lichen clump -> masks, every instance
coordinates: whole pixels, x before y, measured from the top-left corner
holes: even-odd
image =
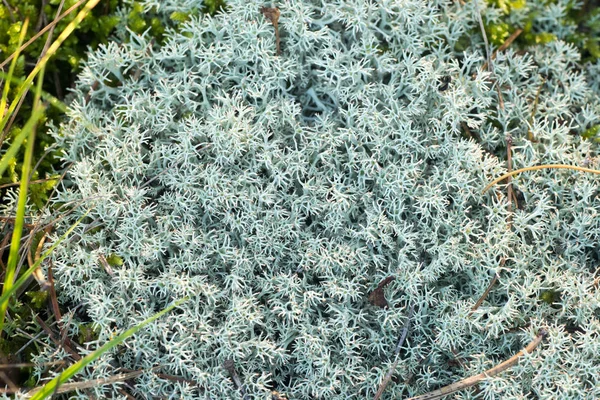
[[[423,393],[488,369],[518,352],[542,327],[550,332],[544,343],[517,366],[465,393],[466,398],[600,398],[600,293],[596,276],[599,261],[600,211],[596,177],[564,170],[527,173],[513,179],[515,197],[509,207],[504,185],[482,195],[482,189],[493,178],[506,171],[507,137],[512,137],[512,169],[546,162],[598,167],[596,141],[581,135],[600,122],[600,64],[580,64],[578,49],[559,39],[521,51],[510,48],[496,55],[493,74],[483,67],[487,57],[473,3],[434,1],[330,2],[292,0],[278,3],[281,55],[277,55],[275,27],[261,12],[262,1],[228,1],[226,12],[212,16],[192,13],[176,30],[166,30],[162,47],[143,34],[124,44],[110,43],[91,54],[80,77],[68,121],[55,134],[71,167],[57,202],[84,205],[63,222],[65,228],[92,206],[91,212],[73,240],[54,253],[55,278],[63,302],[81,303],[97,329],[99,343],[187,295],[190,301],[96,363],[88,378],[111,375],[116,367],[139,369],[162,368],[139,376],[134,389],[143,395],[187,399],[225,399],[240,395],[223,363],[231,360],[249,398],[266,399],[273,389],[293,399],[371,399],[389,368],[407,312],[413,306],[412,326],[394,379],[384,395],[399,399]],[[384,287],[387,308],[368,302],[369,294],[390,275],[396,278]],[[497,272],[500,278],[480,308],[469,312]],[[186,9],[165,1],[164,18]],[[480,4],[483,16],[495,14]],[[106,267],[101,259],[119,260]],[[163,372],[186,380],[166,379]],[[53,358],[50,349],[40,360]]]

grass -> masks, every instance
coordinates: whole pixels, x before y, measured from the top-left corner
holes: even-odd
[[[10,125],[16,113],[20,113],[20,106],[35,82],[33,107],[21,131],[13,139],[9,147],[0,158],[0,177],[9,166],[23,144],[26,144],[23,159],[15,217],[12,219],[13,227],[9,253],[4,274],[2,293],[0,297],[0,336],[8,333],[5,321],[11,300],[15,299],[17,293],[25,287],[34,273],[40,270],[41,265],[54,249],[67,239],[82,220],[77,221],[60,239],[56,241],[44,252],[37,251],[36,259],[27,270],[19,274],[19,268],[24,262],[33,245],[36,229],[34,228],[28,240],[24,243],[23,239],[30,182],[33,170],[32,163],[37,128],[44,120],[48,104],[52,105],[64,112],[67,108],[62,102],[42,91],[45,69],[50,59],[81,22],[85,19],[100,0],[89,0],[77,15],[66,27],[51,45],[47,42],[45,50],[25,80],[13,79],[20,52],[26,48],[23,44],[29,21],[25,20],[22,26],[17,51],[3,63],[11,62],[8,72],[0,74],[3,81],[2,97],[0,99],[0,110],[5,110],[0,119],[0,132]],[[52,396],[63,385],[93,361],[169,311],[185,300],[181,300],[115,337],[87,356],[79,358],[77,362],[69,366],[53,379],[28,393],[32,399],[44,399]],[[16,95],[9,105],[10,85],[16,82]],[[76,8],[72,7],[69,12],[74,12]]]

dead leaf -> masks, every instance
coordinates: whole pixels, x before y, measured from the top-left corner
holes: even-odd
[[[381,308],[388,308],[388,304],[384,294],[384,290],[385,286],[395,279],[395,277],[391,276],[381,281],[378,286],[374,291],[370,293],[368,299],[370,303]]]

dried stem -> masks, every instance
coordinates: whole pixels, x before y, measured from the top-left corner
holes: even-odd
[[[497,57],[498,52],[500,52],[506,50],[523,31],[522,29],[517,29],[516,31],[512,33],[500,47],[496,50],[494,52],[490,57],[492,61]],[[487,69],[488,64],[487,61],[483,64],[483,69]]]
[[[400,360],[399,355],[400,350],[407,336],[410,325],[410,321],[414,311],[414,305],[411,306],[408,313],[406,322],[405,323],[399,340],[395,350],[395,359],[389,371],[384,378],[381,383],[374,397],[374,400],[378,400],[382,395],[385,389],[389,383],[391,379]]]
[[[58,387],[55,393],[62,393],[69,392],[75,390],[89,389],[100,386],[122,382],[139,376],[148,370],[139,370],[132,372],[111,376],[110,377],[71,383],[65,383]],[[33,389],[25,395],[29,397],[39,391],[43,387],[39,387]]]
[[[530,171],[545,169],[568,169],[575,170],[583,172],[588,172],[596,174],[600,174],[600,170],[596,170],[592,169],[569,165],[559,164],[548,164],[546,165],[535,166],[522,168],[505,174],[496,179],[487,185],[482,192],[483,193],[487,192],[491,187],[503,180],[523,172]]]
[[[242,396],[243,400],[247,400],[249,399],[246,393],[242,383],[235,369],[234,361],[230,359],[228,359],[223,363],[223,368],[228,371],[234,383],[240,392]]]
[[[481,382],[487,378],[495,376],[517,364],[519,360],[524,354],[532,352],[541,342],[548,332],[544,329],[541,329],[536,337],[522,350],[507,360],[484,372],[479,374],[462,380],[426,394],[410,398],[409,400],[431,400],[440,399],[446,396],[477,384]]]
[[[482,295],[476,303],[472,308],[468,315],[470,315],[480,307],[489,294],[492,288],[495,284],[499,278],[499,276],[497,272]],[[501,264],[502,266],[504,263],[504,259],[503,257]]]
[[[544,84],[546,83],[546,79],[543,79],[542,83],[540,85],[537,90],[532,110],[530,117],[530,126],[527,133],[528,140],[535,142],[536,140],[531,129],[532,124],[533,126],[533,121],[535,114],[537,111],[537,109],[539,101],[539,97],[543,88]]]

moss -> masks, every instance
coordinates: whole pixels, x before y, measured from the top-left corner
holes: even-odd
[[[203,3],[203,12],[212,15],[220,11],[224,11],[225,10],[226,2],[223,0],[205,0]]]
[[[110,0],[98,5],[63,44],[47,65],[43,89],[61,100],[73,83],[88,49],[106,41],[114,28],[119,22],[119,18],[115,13],[121,2],[117,0]],[[4,54],[11,54],[16,50],[24,19],[29,17],[30,23],[25,37],[26,41],[35,36],[48,20],[52,22],[59,10],[60,0],[52,0],[48,2],[40,0],[6,0],[0,6],[0,51]],[[43,180],[31,186],[30,204],[39,209],[45,205],[49,195],[57,181],[53,166],[58,159],[59,152],[45,152],[54,143],[47,131],[46,126],[48,122],[58,123],[62,115],[51,107],[37,130],[33,165],[38,165],[32,176],[32,181]],[[18,60],[14,76],[18,79],[24,79],[41,55],[49,33],[45,33],[25,49]],[[27,96],[19,111],[1,148],[6,149],[30,115],[32,97]],[[26,145],[24,141],[19,152],[10,162],[10,166],[0,178],[2,184],[15,183],[20,180],[22,167],[21,163]],[[58,22],[54,30],[53,39],[76,17],[78,9]],[[17,85],[12,84],[8,99],[10,103],[19,91]],[[65,0],[61,13],[75,4],[77,0]]]
[[[122,258],[116,254],[112,253],[106,259],[109,265],[113,267],[122,266],[124,262]]]
[[[521,26],[509,22],[512,14],[516,11],[524,9],[527,5],[527,0],[488,0],[488,5],[500,9],[504,15],[500,22],[490,23],[485,24],[486,32],[491,43],[496,46],[500,46],[508,37],[518,29],[523,29],[522,33],[517,39],[516,44],[522,47],[547,44],[557,39],[556,35],[551,32],[536,31],[534,27],[536,21],[541,15],[535,11],[531,11]],[[585,2],[572,2],[566,7],[567,15],[558,22],[564,26],[576,26],[576,32],[563,39],[578,46],[583,61],[597,62],[600,52],[600,8],[587,1]],[[556,0],[547,0],[548,5],[555,4]]]

